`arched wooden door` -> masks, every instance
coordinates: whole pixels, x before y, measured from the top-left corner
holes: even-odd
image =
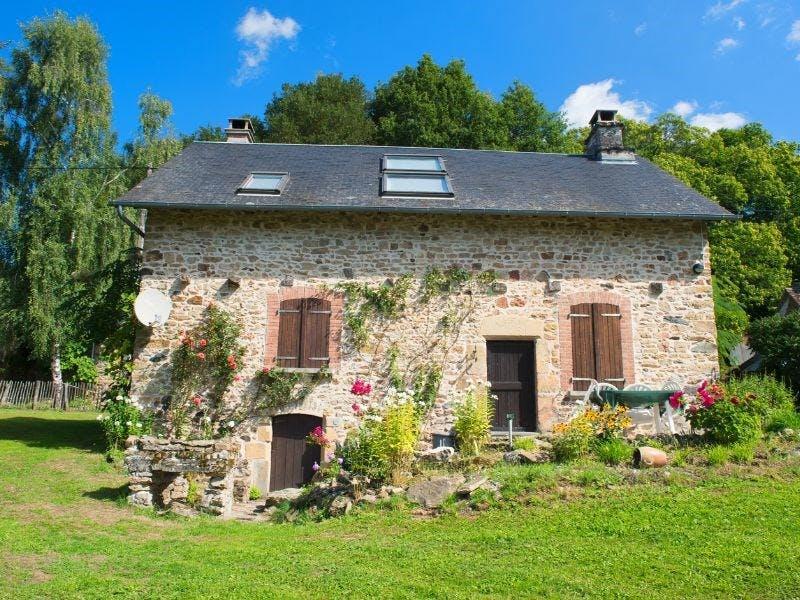
[[[304,414],[275,415],[272,419],[272,433],[270,479],[270,491],[279,490],[292,487],[300,487],[310,481],[313,475],[313,463],[320,460],[320,447],[306,443],[306,437],[316,427],[322,425],[322,418]]]

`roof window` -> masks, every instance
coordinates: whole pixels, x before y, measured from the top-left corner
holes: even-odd
[[[240,194],[258,194],[279,195],[283,190],[288,182],[289,177],[289,173],[259,172],[252,172],[245,180],[236,191]]]
[[[450,179],[445,168],[442,157],[433,155],[396,155],[384,155],[382,160],[381,195],[386,196],[445,197],[450,197],[454,195]]]

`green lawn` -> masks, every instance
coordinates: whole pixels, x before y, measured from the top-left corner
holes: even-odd
[[[759,473],[735,469],[723,471],[701,486],[684,483],[615,487],[599,485],[565,501],[555,494],[509,509],[493,509],[475,516],[414,517],[407,509],[364,513],[318,523],[278,525],[160,518],[128,507],[123,503],[125,478],[104,461],[98,427],[93,415],[0,410],[0,598],[333,598],[344,597],[457,598],[498,597],[701,598],[800,598],[800,462],[795,460]]]

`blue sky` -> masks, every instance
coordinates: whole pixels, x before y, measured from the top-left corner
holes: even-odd
[[[188,132],[203,124],[223,125],[226,118],[246,112],[259,113],[283,82],[307,81],[320,71],[360,76],[370,87],[428,52],[440,63],[461,57],[481,88],[498,96],[516,78],[530,85],[550,109],[564,109],[572,122],[584,123],[594,107],[617,107],[629,116],[649,118],[673,108],[699,124],[715,127],[759,120],[779,138],[800,140],[800,0],[586,1],[494,1],[314,2],[271,0],[264,2],[135,2],[30,0],[5,5],[0,23],[0,40],[19,41],[19,23],[61,8],[72,16],[86,15],[96,23],[110,48],[109,71],[114,97],[114,123],[122,141],[136,134],[136,97],[148,87],[174,103],[177,131]]]

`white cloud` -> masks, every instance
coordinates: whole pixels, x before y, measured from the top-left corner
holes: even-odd
[[[740,31],[742,30],[746,27],[746,23],[744,19],[740,17],[737,16],[733,18],[733,22],[736,29]]]
[[[267,60],[270,48],[275,41],[283,39],[290,40],[294,39],[300,30],[299,24],[290,17],[276,18],[266,8],[260,11],[251,6],[236,26],[237,38],[247,46],[240,53],[240,65],[233,83],[240,85],[246,81],[255,77],[259,74],[262,63]]]
[[[718,55],[722,55],[735,48],[739,46],[739,42],[735,39],[728,37],[729,38],[724,38],[718,42],[714,52]]]
[[[697,110],[698,106],[697,102],[693,101],[679,101],[668,111],[678,115],[682,117],[686,117],[693,113]]]
[[[705,17],[709,19],[718,19],[745,2],[745,0],[731,0],[727,2],[720,0],[706,10]]]
[[[634,33],[637,37],[641,37],[646,32],[647,28],[647,22],[643,22],[638,25],[634,28]]]
[[[747,121],[743,114],[732,112],[726,112],[724,113],[698,113],[689,121],[694,126],[705,127],[711,131],[715,131],[722,128],[735,129],[742,127]]]
[[[787,42],[791,44],[800,44],[800,18],[799,20],[794,21],[790,31],[786,38]]]
[[[646,102],[639,100],[622,100],[617,92],[613,91],[613,86],[621,82],[611,78],[602,81],[580,85],[575,91],[566,98],[559,110],[564,113],[568,124],[573,127],[585,126],[596,109],[617,109],[621,115],[627,118],[639,120],[647,120],[653,111],[652,107]]]
[[[800,61],[800,54],[798,54],[795,58],[796,61]]]

